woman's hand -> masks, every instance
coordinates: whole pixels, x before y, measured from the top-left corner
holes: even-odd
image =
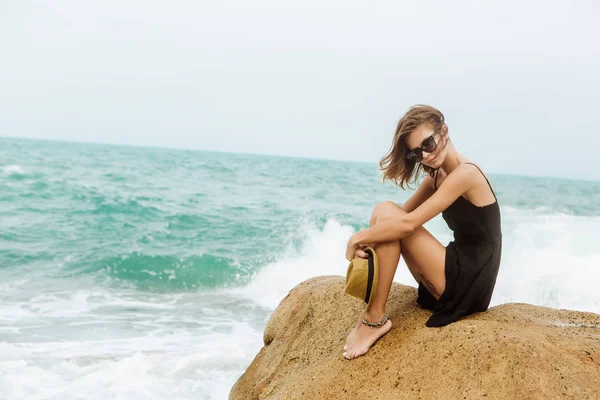
[[[358,245],[356,245],[353,239],[354,239],[354,235],[352,235],[349,239],[347,245],[345,256],[348,261],[351,261],[354,257],[358,249]]]
[[[350,261],[357,257],[366,259],[370,256],[363,250],[368,246],[366,245],[357,245],[355,239],[355,234],[349,238],[347,245],[346,254],[346,259]]]

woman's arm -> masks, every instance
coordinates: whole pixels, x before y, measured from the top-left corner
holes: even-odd
[[[370,243],[378,243],[401,239],[409,235],[417,228],[421,226],[443,211],[455,201],[461,195],[476,185],[478,176],[478,171],[465,165],[461,165],[448,175],[441,186],[432,195],[413,211],[409,212],[401,217],[391,218],[366,229],[360,231],[353,235],[349,240],[346,253],[346,257],[350,260],[354,255],[355,249],[360,245]]]
[[[434,180],[431,176],[426,176],[411,197],[400,206],[401,209],[408,213],[412,212],[417,208],[425,201],[435,192],[434,187]]]

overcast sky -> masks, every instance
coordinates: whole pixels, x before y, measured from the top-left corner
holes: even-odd
[[[432,104],[444,113],[457,149],[490,172],[600,180],[597,155],[600,150],[600,7],[598,1],[328,1],[238,0],[234,1],[72,0],[34,1],[4,0],[0,6],[0,135],[269,154],[376,162],[389,149],[398,118],[414,103]]]

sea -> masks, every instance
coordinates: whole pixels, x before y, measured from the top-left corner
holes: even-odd
[[[290,289],[306,279],[322,275],[344,275],[348,264],[344,256],[346,242],[352,233],[367,227],[374,204],[388,199],[402,204],[413,192],[382,182],[378,164],[155,148],[0,138],[0,399],[149,399],[227,399],[231,388],[261,349],[263,332],[273,310]],[[600,182],[496,174],[488,173],[502,212],[503,254],[492,305],[515,302],[600,313]],[[445,245],[453,236],[439,215],[424,226]],[[394,278],[398,283],[417,286],[402,260]]]

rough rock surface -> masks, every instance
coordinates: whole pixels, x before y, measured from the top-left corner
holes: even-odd
[[[600,314],[554,309],[522,304],[504,304],[441,328],[426,328],[425,322],[431,313],[416,306],[416,289],[398,284],[393,284],[388,305],[394,325],[392,330],[375,344],[366,355],[350,361],[342,357],[344,341],[365,304],[343,292],[344,277],[335,276],[313,278],[300,284],[287,295],[273,313],[264,333],[264,346],[248,368],[231,390],[230,399],[445,399],[600,399]]]

